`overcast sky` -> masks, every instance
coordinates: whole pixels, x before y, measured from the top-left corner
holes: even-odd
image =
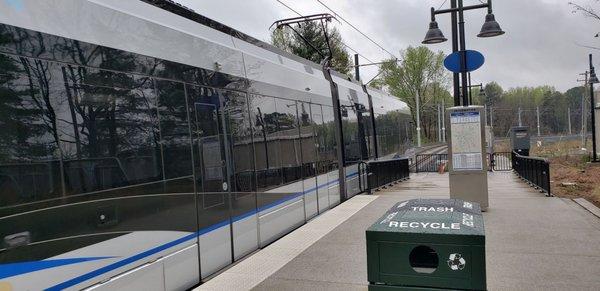
[[[576,81],[578,74],[588,69],[587,56],[590,52],[597,55],[597,63],[600,70],[600,51],[581,47],[576,44],[600,46],[600,38],[594,38],[595,33],[600,32],[600,22],[584,17],[580,14],[573,14],[567,0],[496,0],[494,4],[494,14],[506,34],[500,37],[481,39],[476,37],[484,21],[485,10],[466,11],[467,49],[478,50],[486,56],[486,65],[472,74],[473,83],[496,81],[503,87],[550,85],[562,91],[578,85]],[[395,55],[407,47],[420,45],[428,26],[430,7],[439,8],[445,0],[320,0]],[[298,16],[275,0],[176,0],[201,14],[265,41],[269,40],[269,26],[278,19]],[[335,23],[346,43],[368,58],[376,62],[390,56],[345,23]],[[330,12],[315,0],[280,0],[303,15]],[[451,35],[449,15],[439,15],[438,24],[448,39]],[[371,67],[361,70],[363,80],[371,79],[377,72],[377,68]],[[432,49],[451,53],[451,42],[429,46]],[[465,5],[476,4],[479,0],[465,0]],[[582,4],[592,3],[591,0],[577,0]],[[449,8],[449,0],[443,7]]]

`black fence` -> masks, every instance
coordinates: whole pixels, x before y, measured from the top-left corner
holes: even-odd
[[[393,160],[373,161],[363,164],[367,174],[366,185],[361,186],[361,191],[370,192],[373,190],[389,184],[395,182],[407,179],[409,178],[409,159],[391,159]]]
[[[547,196],[552,196],[550,186],[550,164],[546,159],[522,156],[514,152],[512,154],[512,166],[515,171],[520,177],[528,182],[536,188],[546,193]]]
[[[448,162],[448,154],[421,154],[416,156],[415,161],[415,170],[417,173],[422,172],[438,172],[440,165],[447,164]]]

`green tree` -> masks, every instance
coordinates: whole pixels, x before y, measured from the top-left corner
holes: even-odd
[[[435,52],[424,46],[414,47],[410,46],[400,54],[402,60],[399,64],[395,59],[389,60],[382,65],[380,69],[381,73],[380,78],[376,83],[407,104],[411,110],[413,121],[416,121],[416,96],[420,96],[420,102],[419,109],[422,114],[421,123],[423,130],[426,139],[433,139],[438,135],[435,131],[437,120],[437,106],[442,100],[446,100],[446,104],[451,104],[451,97],[447,90],[449,75],[443,66],[443,62],[445,55],[441,52]]]
[[[498,83],[494,82],[490,82],[484,86],[485,98],[485,104],[489,106],[493,106],[499,102],[502,97],[502,95],[504,91],[500,85]]]
[[[568,105],[571,111],[571,122],[573,133],[578,133],[581,131],[582,111],[582,98],[586,102],[586,112],[589,107],[587,103],[590,100],[584,97],[590,93],[586,87],[578,86],[572,88],[568,90],[564,93]],[[587,118],[589,128],[591,128],[591,118]],[[590,113],[586,115],[589,117]]]
[[[294,28],[298,33],[296,33],[288,27],[284,27],[280,29],[276,29],[272,32],[271,41],[273,45],[283,50],[319,64],[324,60],[323,56],[329,56],[329,50],[325,36],[321,24],[316,22],[309,22]],[[331,46],[332,54],[331,66],[335,70],[343,74],[349,74],[351,67],[351,59],[346,49],[341,35],[337,29],[327,27],[327,32]],[[318,52],[308,44],[302,38],[306,39],[311,45],[318,49]]]

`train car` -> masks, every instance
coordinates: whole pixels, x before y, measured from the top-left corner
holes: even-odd
[[[405,104],[382,92],[367,87],[331,70],[285,52],[166,0],[19,0],[0,2],[0,174],[0,285],[2,290],[116,290],[184,290],[202,283],[206,278],[360,192],[364,174],[358,171],[359,164],[368,160],[398,157],[411,141],[410,115]]]

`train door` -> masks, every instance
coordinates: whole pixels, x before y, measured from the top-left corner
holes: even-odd
[[[208,88],[188,86],[188,93],[193,111],[193,126],[195,159],[194,163],[198,196],[198,220],[201,278],[206,277],[233,262],[232,249],[230,215],[230,201],[227,163],[226,142],[221,111],[221,99],[217,91]]]

